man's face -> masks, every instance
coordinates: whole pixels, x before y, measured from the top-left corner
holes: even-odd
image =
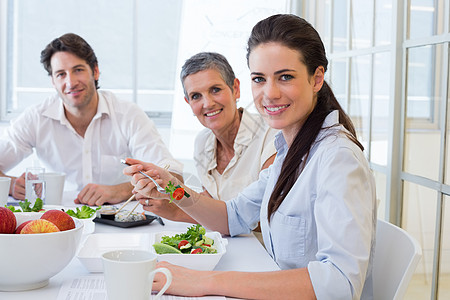
[[[51,57],[52,79],[52,83],[60,96],[62,98],[66,108],[70,110],[82,110],[89,105],[96,94],[95,82],[99,77],[99,71],[97,66],[93,71],[86,61],[69,52],[57,52]]]

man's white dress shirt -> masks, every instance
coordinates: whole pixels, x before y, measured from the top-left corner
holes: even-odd
[[[113,185],[129,181],[129,177],[123,174],[124,165],[120,163],[120,159],[130,157],[154,163],[160,166],[169,165],[171,171],[182,175],[183,165],[173,158],[161,138],[154,124],[139,106],[131,102],[118,100],[114,94],[108,91],[97,91],[99,96],[98,109],[83,137],[78,134],[66,118],[62,101],[58,95],[51,96],[41,103],[25,110],[21,115],[11,122],[11,125],[0,140],[0,169],[5,173],[35,151],[37,156],[47,171],[64,172],[69,183],[75,184],[77,190],[81,190],[86,184],[91,183]]]

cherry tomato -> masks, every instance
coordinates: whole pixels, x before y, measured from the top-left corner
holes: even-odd
[[[173,192],[172,197],[176,200],[181,200],[183,198],[184,194],[184,189],[182,188],[178,188]]]
[[[211,247],[211,245],[209,244],[203,244],[203,246]]]
[[[180,241],[178,245],[178,249],[182,249],[180,248],[186,245],[189,244],[189,241],[185,240],[181,240],[183,241]]]
[[[201,248],[196,248],[198,249],[193,249],[191,252],[191,254],[198,254],[203,252]]]

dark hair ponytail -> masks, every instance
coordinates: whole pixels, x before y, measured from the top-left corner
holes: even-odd
[[[350,119],[343,110],[334,95],[328,84],[324,81],[321,89],[317,94],[317,102],[315,107],[295,137],[289,148],[281,169],[279,177],[272,192],[268,205],[268,218],[269,222],[272,215],[279,207],[295,183],[301,171],[305,165],[309,152],[321,129],[326,116],[333,110],[339,110],[339,122],[348,130],[347,135],[354,142],[363,150],[363,147],[356,138],[356,132]],[[257,23],[254,27],[248,41],[247,54],[247,63],[252,50],[261,44],[272,42],[279,43],[289,48],[299,52],[299,58],[307,67],[309,75],[313,75],[318,67],[322,66],[326,72],[328,61],[325,54],[325,49],[318,33],[306,20],[294,15],[274,15]]]

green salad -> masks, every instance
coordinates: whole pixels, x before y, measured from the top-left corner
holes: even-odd
[[[71,209],[67,210],[65,210],[66,213],[73,217],[80,219],[86,219],[90,218],[95,214],[97,210],[101,209],[101,206],[98,207],[94,209],[86,205],[82,205],[81,209],[78,207],[77,206],[75,211]]]
[[[46,211],[43,207],[43,201],[39,198],[37,198],[34,205],[31,208],[31,203],[27,200],[18,202],[20,207],[21,208],[17,208],[12,205],[6,207],[13,212],[35,212]],[[100,206],[94,209],[84,204],[81,208],[77,207],[75,211],[71,209],[67,210],[61,209],[71,216],[80,219],[87,219],[93,217],[94,213],[102,207]]]
[[[34,207],[31,207],[31,203],[26,199],[25,201],[20,201],[19,203],[20,209],[18,208],[16,208],[12,205],[7,206],[7,208],[11,210],[13,212],[38,212],[43,210],[43,203],[42,199],[38,198],[37,198],[33,206]]]
[[[161,236],[161,242],[153,244],[153,246],[157,254],[177,253],[178,254],[201,254],[208,253],[210,254],[217,253],[217,250],[214,246],[214,240],[210,238],[205,236],[206,231],[205,228],[198,224],[190,226],[186,233],[176,234],[173,236]]]

